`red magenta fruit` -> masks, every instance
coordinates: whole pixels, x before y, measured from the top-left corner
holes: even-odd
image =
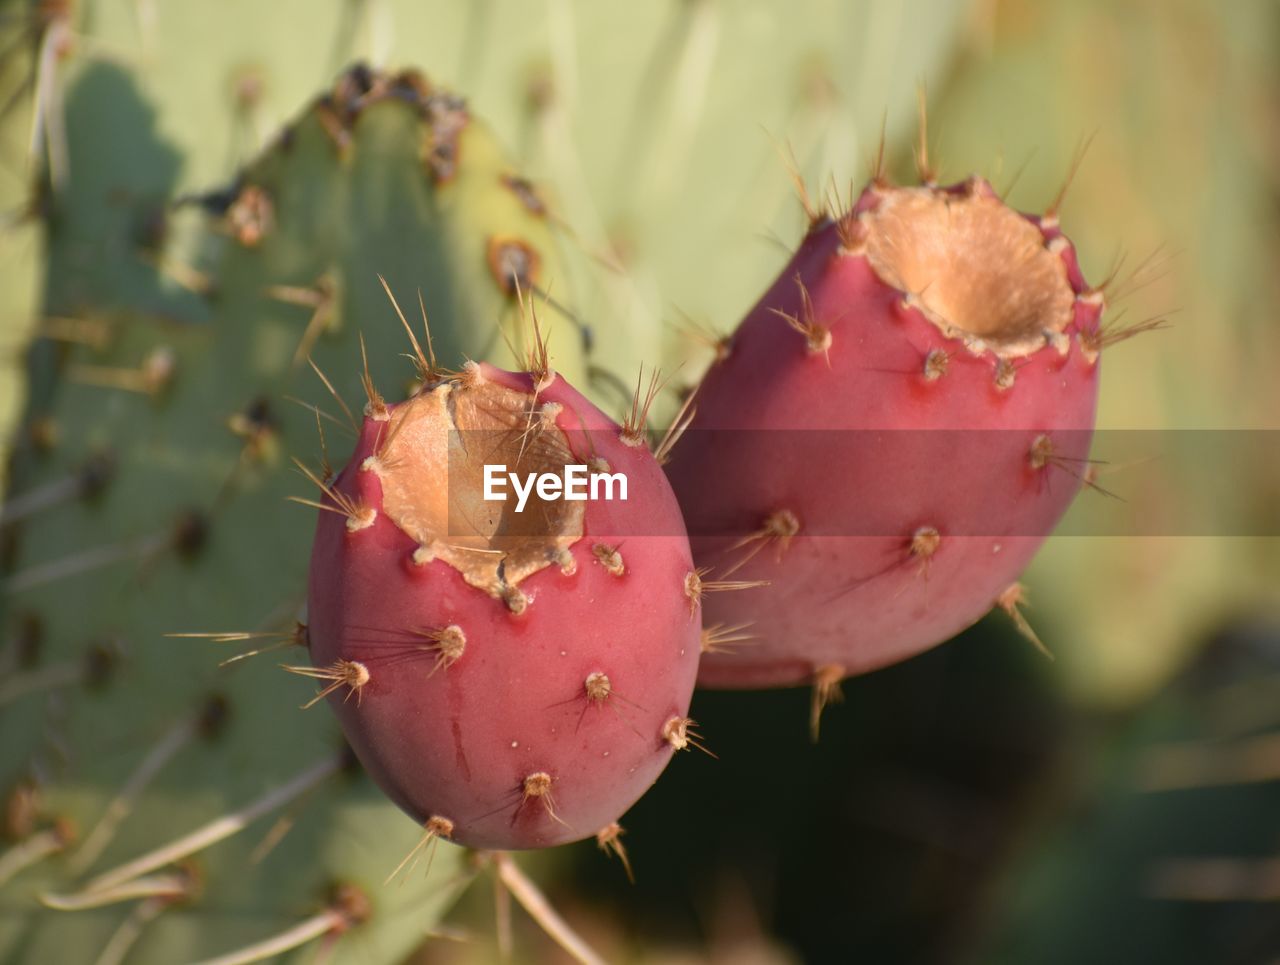
[[[433,834],[478,848],[539,848],[603,834],[658,776],[683,739],[699,655],[700,620],[684,588],[694,566],[676,500],[655,458],[552,372],[515,374],[472,363],[459,373],[433,378],[409,401],[385,406],[373,392],[354,455],[326,493],[312,554],[308,607],[312,674],[330,680],[329,700],[363,766],[389,797]],[[626,498],[566,500],[545,489],[526,489],[523,507],[500,471],[562,477],[569,465],[625,476]],[[486,482],[492,495],[505,490],[506,501],[485,500]]]
[[[950,637],[982,615],[1015,580],[1068,506],[1084,477],[1098,389],[1102,294],[1088,287],[1055,217],[1028,217],[1005,206],[985,180],[974,178],[950,187],[870,185],[844,217],[815,225],[787,267],[725,344],[696,394],[696,417],[673,451],[669,472],[693,540],[696,563],[715,577],[768,581],[761,589],[707,598],[706,621],[739,642],[709,649],[700,671],[701,686],[749,688],[811,683],[829,691],[840,678],[898,662]]]

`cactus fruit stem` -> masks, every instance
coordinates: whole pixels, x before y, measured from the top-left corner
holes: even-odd
[[[218,818],[171,842],[96,877],[88,883],[80,894],[85,896],[107,891],[157,869],[187,857],[237,833],[259,818],[285,805],[322,784],[341,770],[349,761],[345,750],[310,766],[282,785],[236,811]],[[47,904],[52,896],[46,896]]]
[[[503,852],[492,853],[492,860],[498,880],[552,940],[581,965],[604,965],[604,961],[568,924],[555,910],[545,896],[537,887],[519,868],[510,854]]]

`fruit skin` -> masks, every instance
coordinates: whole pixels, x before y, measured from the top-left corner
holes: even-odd
[[[593,836],[618,818],[656,779],[684,738],[668,739],[668,722],[686,720],[700,651],[697,606],[684,589],[693,565],[678,506],[660,467],[646,448],[623,443],[619,428],[558,375],[533,396],[531,377],[483,365],[429,387],[416,399],[390,408],[388,421],[366,418],[354,455],[331,489],[378,513],[371,525],[357,527],[340,513],[320,512],[311,565],[309,604],[312,662],[317,669],[352,660],[368,668],[368,680],[354,692],[336,691],[328,698],[363,766],[394,802],[424,825],[436,817],[449,821],[453,840],[475,847],[511,849],[544,847]],[[440,555],[423,565],[413,562],[419,542],[396,524],[384,501],[385,468],[401,458],[384,447],[410,406],[434,404],[433,394],[449,393],[450,402],[496,385],[515,390],[515,437],[530,405],[547,407],[566,439],[573,463],[599,458],[628,478],[628,500],[585,502],[580,536],[551,562],[519,582],[516,604],[505,585],[476,586]],[[459,657],[446,660],[423,632],[461,627],[467,644]],[[586,691],[591,674],[607,675],[608,695],[593,700]],[[529,778],[550,775],[550,797],[527,792]],[[450,485],[437,474],[434,486]]]
[[[920,197],[951,205],[969,198],[989,207],[999,202],[987,182],[974,178],[949,188],[897,189],[873,182],[845,217],[814,227],[780,276],[729,339],[696,393],[697,416],[673,453],[668,473],[685,513],[698,564],[738,579],[770,581],[765,587],[708,599],[707,623],[748,623],[753,639],[732,651],[707,653],[698,676],[701,686],[735,688],[782,686],[870,671],[932,647],[979,618],[1021,571],[1070,503],[1080,484],[1095,416],[1101,295],[1085,286],[1072,248],[1052,219],[1018,216],[1034,227],[1070,291],[1061,333],[998,358],[991,345],[949,336],[924,314],[922,302],[881,280],[868,255],[869,224],[885,198]],[[787,509],[800,524],[794,536],[765,525]]]

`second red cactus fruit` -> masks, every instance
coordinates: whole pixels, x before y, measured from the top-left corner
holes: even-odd
[[[554,373],[516,374],[471,362],[461,373],[433,377],[407,402],[385,406],[373,391],[352,461],[326,490],[312,557],[308,606],[312,675],[329,680],[329,699],[365,769],[392,799],[434,835],[475,847],[506,849],[543,847],[603,834],[660,774],[674,751],[690,745],[688,709],[699,657],[698,603],[686,594],[693,564],[677,503],[653,455]],[[521,510],[508,485],[506,501],[485,500],[485,465],[505,465],[509,472],[561,475],[567,464],[626,476],[626,498],[569,501],[530,491]]]
[[[711,645],[700,670],[701,686],[749,688],[814,683],[822,692],[843,677],[892,664],[947,639],[980,617],[1018,576],[1068,506],[1085,475],[1098,386],[1102,294],[1085,285],[1072,247],[1052,217],[1030,217],[1007,208],[987,182],[976,177],[954,186],[891,187],[876,181],[840,219],[816,223],[785,270],[724,344],[696,394],[696,417],[676,447],[668,470],[694,541],[695,561],[718,576],[767,581],[765,588],[707,599],[707,623],[732,628],[733,647]]]

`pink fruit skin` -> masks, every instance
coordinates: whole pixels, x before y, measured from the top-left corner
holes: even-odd
[[[998,594],[1015,581],[1079,489],[1094,423],[1099,372],[1098,355],[1081,347],[1080,333],[1097,333],[1102,298],[1087,289],[1067,239],[1054,243],[1075,297],[1065,352],[1051,344],[1015,361],[1013,385],[997,388],[995,355],[974,353],[944,333],[876,274],[865,255],[844,250],[835,223],[813,229],[784,271],[731,337],[727,355],[713,365],[698,390],[696,416],[667,468],[693,540],[695,560],[713,580],[756,551],[730,578],[769,581],[766,587],[708,596],[703,611],[707,623],[745,624],[755,639],[703,658],[698,685],[715,688],[759,688],[811,682],[820,667],[835,667],[839,676],[863,673],[903,660],[953,636],[989,610]],[[832,333],[828,352],[811,351],[804,337],[771,310],[802,315],[797,274],[810,295],[813,318]],[[789,540],[738,542],[783,508],[800,520],[799,534]],[[820,451],[795,430],[862,430]],[[935,528],[942,539],[928,559],[911,552],[912,537],[922,526]],[[1038,436],[1051,438],[1055,458],[1037,468],[1030,456]],[[927,379],[924,361],[934,349],[949,355],[945,375]],[[1046,246],[1060,235],[1055,223],[1025,216],[1041,230]],[[947,190],[993,193],[985,182],[973,181]],[[859,199],[855,212],[878,203],[871,187]],[[754,445],[721,430],[753,430]],[[984,430],[949,433],[920,430]]]
[[[617,426],[558,376],[537,398],[564,406],[556,420],[582,463],[594,453],[628,476],[629,500],[586,502],[584,536],[570,548],[577,571],[568,575],[555,563],[520,582],[529,604],[518,616],[439,559],[417,566],[411,558],[417,545],[381,511],[371,527],[350,531],[342,515],[320,512],[311,564],[308,606],[312,664],[321,668],[341,659],[359,661],[369,669],[369,681],[356,693],[337,692],[328,698],[352,746],[370,776],[396,804],[421,823],[437,815],[453,822],[452,840],[478,848],[521,849],[554,845],[591,836],[615,820],[656,780],[674,751],[661,734],[665,721],[687,715],[699,656],[699,622],[682,588],[692,560],[674,496],[649,450],[620,443]],[[375,508],[381,507],[381,484],[375,473],[359,469],[389,423],[366,419],[353,458],[334,488]],[[412,631],[453,625],[464,629],[467,649],[455,663],[436,669],[436,655],[421,648]],[[593,555],[594,544],[620,544],[626,572],[613,576]],[[529,377],[482,366],[484,378],[530,392]],[[583,689],[588,674],[606,673],[613,693],[594,703]],[[539,771],[552,777],[550,798],[525,797],[524,780]],[[613,540],[611,533],[663,533]],[[660,529],[645,530],[647,519],[660,519]]]

